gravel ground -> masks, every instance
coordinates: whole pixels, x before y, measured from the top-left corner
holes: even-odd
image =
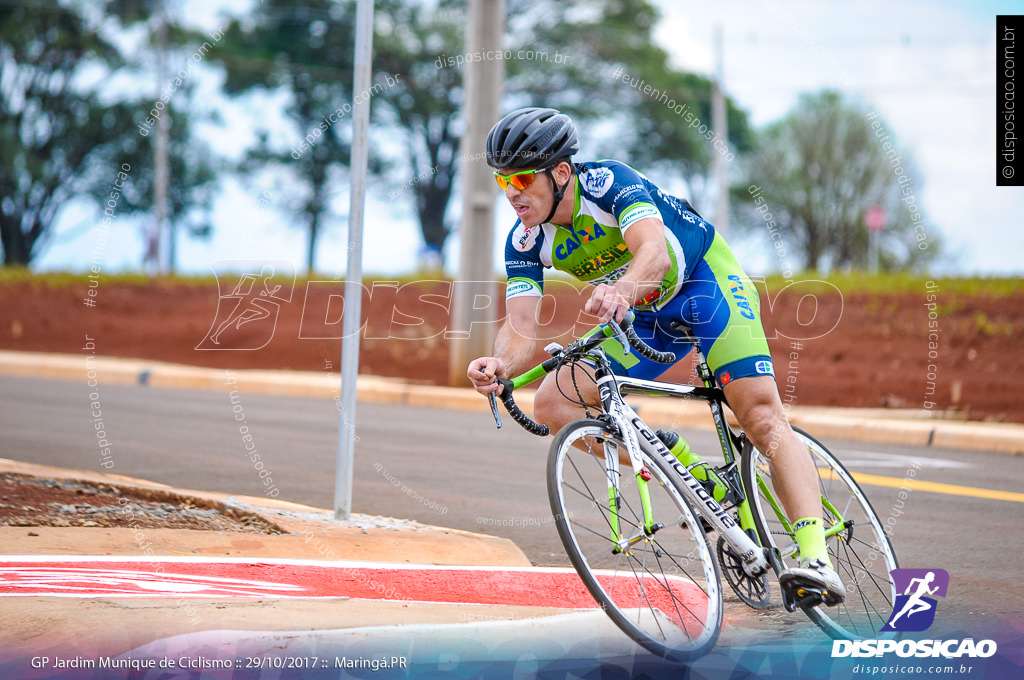
[[[40,526],[63,527],[111,527],[187,529],[272,534],[283,533],[281,529],[255,514],[237,506],[202,501],[159,490],[143,490],[122,488],[112,485],[35,477],[6,473],[0,475],[0,525],[27,527]]]

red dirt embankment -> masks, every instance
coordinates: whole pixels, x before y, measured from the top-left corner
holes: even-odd
[[[902,285],[897,292],[860,292],[856,286],[801,282],[790,285],[759,283],[764,321],[783,394],[792,404],[861,407],[929,408],[936,411],[954,410],[970,419],[1024,422],[1024,365],[1020,337],[1024,327],[1024,286],[1002,285],[987,293],[984,281],[968,287],[949,281]],[[55,286],[35,277],[0,284],[0,349],[68,353],[82,352],[88,334],[98,355],[142,358],[221,368],[336,370],[340,349],[343,283],[331,281],[304,283],[275,277],[222,276],[219,284],[159,280],[143,284],[108,278],[91,287],[87,279]],[[424,281],[398,285],[367,284],[363,302],[361,372],[435,384],[446,382],[452,284],[445,281]],[[544,338],[566,341],[592,324],[581,312],[585,296],[567,283],[550,282],[544,308]],[[666,379],[690,380],[690,362],[684,361],[667,372]],[[502,285],[493,288],[499,319],[504,315]]]

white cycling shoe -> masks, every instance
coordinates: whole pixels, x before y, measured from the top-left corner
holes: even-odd
[[[810,588],[821,593],[822,601],[828,606],[834,606],[842,602],[846,595],[846,590],[838,574],[821,559],[809,558],[800,561],[799,566],[786,569],[779,574],[780,586],[799,598],[805,597],[806,593],[801,594],[801,590]]]

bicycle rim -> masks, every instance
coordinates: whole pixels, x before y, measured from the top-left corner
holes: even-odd
[[[618,489],[618,509],[612,510],[605,456],[625,450],[625,444],[598,420],[582,420],[564,427],[552,445],[548,466],[549,498],[560,538],[572,563],[589,591],[619,628],[654,655],[683,661],[711,650],[717,638],[722,622],[722,595],[718,570],[701,526],[671,480],[670,473],[645,457],[644,461],[652,476],[647,484],[652,521],[664,525],[650,536],[644,531],[645,521],[640,499],[641,487],[628,463],[621,465],[621,474],[615,476]],[[632,538],[634,543],[616,553],[613,527],[617,524],[619,541]],[[587,451],[572,446],[578,443]]]
[[[847,589],[846,601],[834,607],[818,606],[804,610],[810,619],[834,639],[890,638],[894,633],[879,633],[891,614],[896,591],[890,572],[898,566],[895,554],[881,523],[866,496],[843,465],[822,444],[805,432],[794,426],[794,431],[816,466],[829,557]],[[743,483],[750,499],[755,523],[762,542],[777,547],[781,551],[783,568],[795,565],[799,557],[790,519],[786,517],[773,487],[770,469],[764,457],[748,446],[743,457]],[[757,494],[748,494],[751,488],[757,488]]]

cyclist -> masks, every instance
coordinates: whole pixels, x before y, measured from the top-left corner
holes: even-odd
[[[658,350],[678,351],[677,339],[667,330],[674,319],[690,325],[740,424],[756,448],[769,458],[775,487],[789,516],[799,518],[794,527],[801,554],[798,566],[783,571],[779,580],[788,590],[800,584],[821,590],[827,603],[836,604],[845,597],[845,589],[828,556],[814,466],[790,428],[781,403],[759,313],[759,296],[735,259],[722,236],[684,200],[665,194],[644,175],[619,161],[572,162],[579,149],[576,127],[568,116],[550,108],[524,108],[511,112],[492,127],[486,141],[487,160],[518,218],[507,239],[507,320],[497,334],[493,355],[471,361],[466,374],[481,395],[501,390],[494,377],[509,378],[532,366],[545,267],[556,268],[595,286],[583,310],[605,322],[612,318],[620,322],[629,308],[636,309],[635,326],[639,336]],[[576,393],[569,377],[554,372],[546,377],[536,393],[534,418],[555,431],[582,416],[581,407],[562,395]],[[668,367],[624,351],[612,338],[604,346],[617,374],[654,379]],[[724,486],[674,433],[662,434],[675,455],[714,488],[716,500],[724,496]],[[580,383],[581,394],[588,403],[599,404],[596,385]]]

